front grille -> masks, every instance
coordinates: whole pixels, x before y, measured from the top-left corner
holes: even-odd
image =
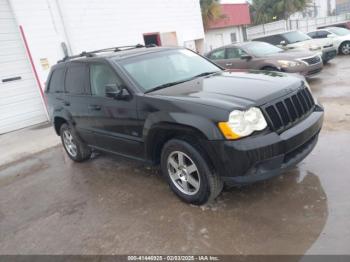
[[[269,105],[264,108],[265,113],[270,124],[273,130],[278,132],[284,130],[302,119],[310,113],[313,109],[315,105],[313,98],[308,88],[303,87],[297,91],[286,97],[281,100]]]
[[[309,64],[309,65],[313,65],[318,63],[321,62],[321,58],[318,56],[314,56],[314,57],[302,59],[302,61],[303,61]]]

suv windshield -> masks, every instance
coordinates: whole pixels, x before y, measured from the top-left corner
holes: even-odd
[[[284,51],[284,50],[273,45],[267,43],[261,42],[253,42],[251,43],[250,43],[244,47],[248,52],[249,53],[255,55],[253,56],[262,57],[268,55],[279,53]]]
[[[341,36],[347,35],[350,34],[350,30],[343,28],[328,28],[328,31],[336,35]]]
[[[214,73],[220,71],[221,69],[205,59],[191,51],[184,49],[173,49],[175,50],[162,51],[126,59],[122,61],[114,61],[120,64],[145,92],[149,92],[158,89],[167,87],[182,82],[188,81],[197,77]]]
[[[305,41],[312,39],[307,35],[298,31],[294,31],[292,32],[284,33],[283,36],[289,43],[290,44]]]

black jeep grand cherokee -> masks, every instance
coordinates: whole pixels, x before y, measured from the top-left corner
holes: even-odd
[[[238,185],[246,184],[266,179],[278,175],[284,170],[295,165],[307,156],[315,146],[323,121],[323,110],[314,100],[306,82],[298,78],[281,73],[261,71],[234,72],[224,71],[213,63],[191,51],[181,48],[137,47],[126,49],[109,49],[86,53],[65,59],[53,67],[49,77],[46,92],[50,116],[56,132],[60,135],[65,149],[70,158],[79,162],[89,159],[92,149],[102,150],[160,165],[163,173],[173,191],[184,201],[195,204],[202,204],[217,197],[223,188],[223,184]]]

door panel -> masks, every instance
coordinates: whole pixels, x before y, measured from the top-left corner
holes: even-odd
[[[113,69],[106,64],[91,64],[90,71],[92,98],[89,101],[88,109],[90,115],[93,120],[93,130],[96,135],[96,145],[101,148],[111,151],[136,157],[143,158],[142,126],[138,120],[136,106],[136,99],[129,94],[129,96],[122,99],[118,99],[106,96],[106,87],[111,88],[111,86],[122,87],[123,85],[122,81],[116,74]]]
[[[60,103],[62,104],[63,108],[69,112],[72,118],[75,128],[80,136],[86,143],[91,144],[95,144],[95,138],[93,133],[91,129],[93,121],[88,110],[88,106],[90,103],[91,98],[89,80],[89,68],[86,63],[72,62],[68,65],[66,73],[65,82],[65,93],[62,95]]]
[[[247,69],[251,68],[252,65],[251,60],[242,59],[240,58],[244,55],[247,55],[247,53],[241,49],[239,48],[233,47],[231,48],[226,48],[226,56],[225,63],[224,67],[230,69]]]

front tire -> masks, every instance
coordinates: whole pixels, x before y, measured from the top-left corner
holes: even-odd
[[[185,141],[177,139],[172,139],[165,144],[162,151],[161,160],[161,166],[162,172],[172,190],[179,198],[185,202],[197,205],[202,205],[215,199],[221,192],[223,188],[223,181],[215,173],[212,168],[208,165],[206,158],[192,145]]]
[[[63,146],[66,152],[71,159],[76,162],[81,162],[86,160],[90,158],[91,154],[92,153],[90,148],[82,141],[76,133],[74,129],[72,128],[67,124],[63,124],[60,129],[60,135]]]
[[[342,43],[339,48],[339,52],[343,55],[349,55],[350,53],[350,42],[348,41],[343,43]]]

